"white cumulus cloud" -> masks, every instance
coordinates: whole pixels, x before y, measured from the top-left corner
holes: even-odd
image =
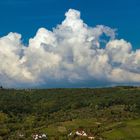
[[[140,84],[140,50],[133,51],[131,43],[128,42],[123,39],[118,40],[115,36],[115,30],[103,25],[98,25],[95,27],[89,27],[80,17],[80,12],[74,9],[70,9],[65,14],[66,18],[63,22],[51,31],[44,28],[40,28],[37,32],[34,38],[29,39],[29,43],[27,47],[22,43],[21,39],[21,35],[17,33],[10,33],[6,36],[0,38],[0,81],[2,86],[9,87],[23,87],[49,85],[50,82],[52,87],[57,85],[63,87],[63,85],[68,86],[74,85],[81,86],[87,85],[94,86],[97,84],[102,85],[105,83],[109,85],[110,83],[115,84]],[[104,40],[103,41],[102,37],[105,36],[110,39]]]

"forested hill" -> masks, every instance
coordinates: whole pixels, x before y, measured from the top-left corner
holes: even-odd
[[[89,89],[37,89],[39,90],[31,89],[20,90],[10,89],[1,89],[0,92],[0,140],[14,140],[23,139],[30,140],[32,139],[31,135],[34,133],[46,133],[49,139],[68,139],[67,134],[68,136],[69,131],[75,131],[81,127],[93,133],[97,137],[95,138],[101,137],[105,139],[104,132],[106,131],[102,125],[102,129],[98,129],[96,126],[92,126],[88,127],[84,122],[94,120],[103,124],[107,124],[124,121],[138,119],[140,118],[140,88],[132,87],[115,87],[111,88]],[[60,126],[65,128],[62,132],[54,130],[50,126],[54,125],[56,129]],[[74,127],[71,123],[75,121],[78,119],[79,123],[75,123]],[[24,133],[24,138],[19,137],[19,133]],[[66,126],[62,123],[65,123],[69,122]],[[83,119],[82,123],[79,122]]]

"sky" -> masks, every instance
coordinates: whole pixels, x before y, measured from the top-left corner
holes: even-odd
[[[130,85],[139,85],[140,83],[140,39],[140,20],[139,16],[140,12],[140,1],[138,0],[80,0],[12,0],[0,0],[0,19],[1,17],[0,26],[0,73],[1,85],[8,87],[83,87],[106,86],[129,84]],[[9,70],[9,66],[12,68]]]
[[[138,0],[0,0],[0,15],[1,19],[0,26],[0,36],[6,35],[8,33],[12,31],[13,32],[17,32],[21,33],[23,37],[22,39],[27,43],[27,42],[29,38],[34,36],[39,27],[46,27],[47,29],[51,29],[61,22],[64,18],[64,14],[67,10],[71,8],[79,10],[82,14],[82,18],[88,25],[93,26],[100,24],[101,24],[114,28],[118,29],[118,37],[120,38],[124,37],[123,38],[131,42],[136,50],[140,45],[140,38],[139,40],[140,32],[140,1]]]

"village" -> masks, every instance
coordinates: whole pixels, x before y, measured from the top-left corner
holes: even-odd
[[[94,140],[95,138],[92,134],[88,134],[83,130],[77,130],[76,132],[72,132],[69,134],[68,135],[69,137],[73,135],[76,137],[86,137],[91,140]]]
[[[90,140],[94,140],[95,138],[96,137],[91,134],[87,134],[84,130],[78,130],[74,132],[70,132],[68,135],[69,139],[71,136],[74,136],[75,139],[76,137],[83,138],[81,137],[85,138],[88,138]],[[41,133],[43,134],[37,133],[35,133],[31,135],[32,139],[35,140],[48,140],[48,138],[47,134]],[[23,134],[19,134],[19,137],[23,139],[25,138],[25,135]]]

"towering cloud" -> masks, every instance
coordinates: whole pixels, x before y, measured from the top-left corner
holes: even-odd
[[[6,36],[0,38],[0,81],[3,86],[10,87],[38,86],[47,85],[51,83],[52,87],[57,85],[63,87],[64,84],[68,86],[75,85],[79,86],[83,86],[87,82],[90,86],[98,84],[102,85],[103,83],[110,84],[129,84],[127,83],[136,84],[140,84],[140,50],[133,51],[131,44],[123,39],[119,40],[115,38],[115,30],[103,25],[99,25],[95,27],[90,27],[84,23],[80,16],[80,12],[76,10],[70,9],[65,15],[66,17],[64,21],[59,25],[51,31],[44,28],[40,28],[37,32],[34,38],[30,38],[28,47],[24,45],[21,40],[21,35],[17,33],[10,33]]]

